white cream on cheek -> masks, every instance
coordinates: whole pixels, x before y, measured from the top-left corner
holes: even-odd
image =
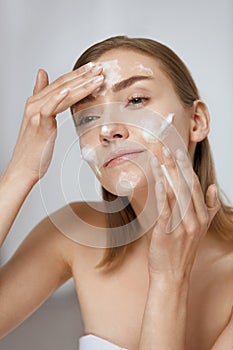
[[[101,173],[99,169],[98,161],[95,149],[89,145],[85,145],[81,150],[81,152],[83,159],[89,163],[92,167],[96,173],[97,175],[101,176]]]
[[[154,142],[160,138],[162,138],[166,133],[170,127],[173,121],[174,117],[174,113],[170,113],[164,120],[158,128],[158,123],[157,119],[147,119],[143,120],[141,124],[143,127],[142,135],[145,141],[150,142]]]

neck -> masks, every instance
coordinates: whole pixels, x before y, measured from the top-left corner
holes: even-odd
[[[142,232],[141,236],[145,236],[148,242],[150,243],[151,236],[152,232],[157,220],[157,216],[156,201],[154,189],[154,184],[152,184],[148,187],[144,187],[137,189],[133,195],[133,196],[130,202],[133,209],[139,221],[142,228]]]

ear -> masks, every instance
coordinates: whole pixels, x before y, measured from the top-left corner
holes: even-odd
[[[203,101],[199,100],[197,100],[193,102],[192,113],[190,121],[190,141],[195,142],[199,142],[206,138],[209,132],[209,128],[210,118],[208,109],[206,105]]]

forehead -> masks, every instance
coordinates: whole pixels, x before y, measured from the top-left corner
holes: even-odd
[[[147,67],[153,69],[159,68],[159,62],[154,58],[148,54],[136,50],[128,49],[121,49],[117,48],[119,49],[113,49],[108,51],[102,55],[97,59],[94,61],[100,63],[104,61],[117,61],[117,62],[120,67],[122,73],[126,72],[126,73],[135,69],[145,68]]]

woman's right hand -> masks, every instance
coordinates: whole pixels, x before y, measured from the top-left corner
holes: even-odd
[[[18,138],[13,154],[12,158],[8,167],[8,171],[12,172],[16,171],[23,176],[28,176],[33,183],[36,183],[46,172],[51,161],[57,132],[56,114],[61,113],[74,104],[89,95],[96,89],[102,85],[104,79],[101,66],[91,62],[83,66],[72,72],[66,74],[60,77],[49,85],[47,72],[40,69],[38,72],[35,85],[32,96],[27,99],[23,119]]]

